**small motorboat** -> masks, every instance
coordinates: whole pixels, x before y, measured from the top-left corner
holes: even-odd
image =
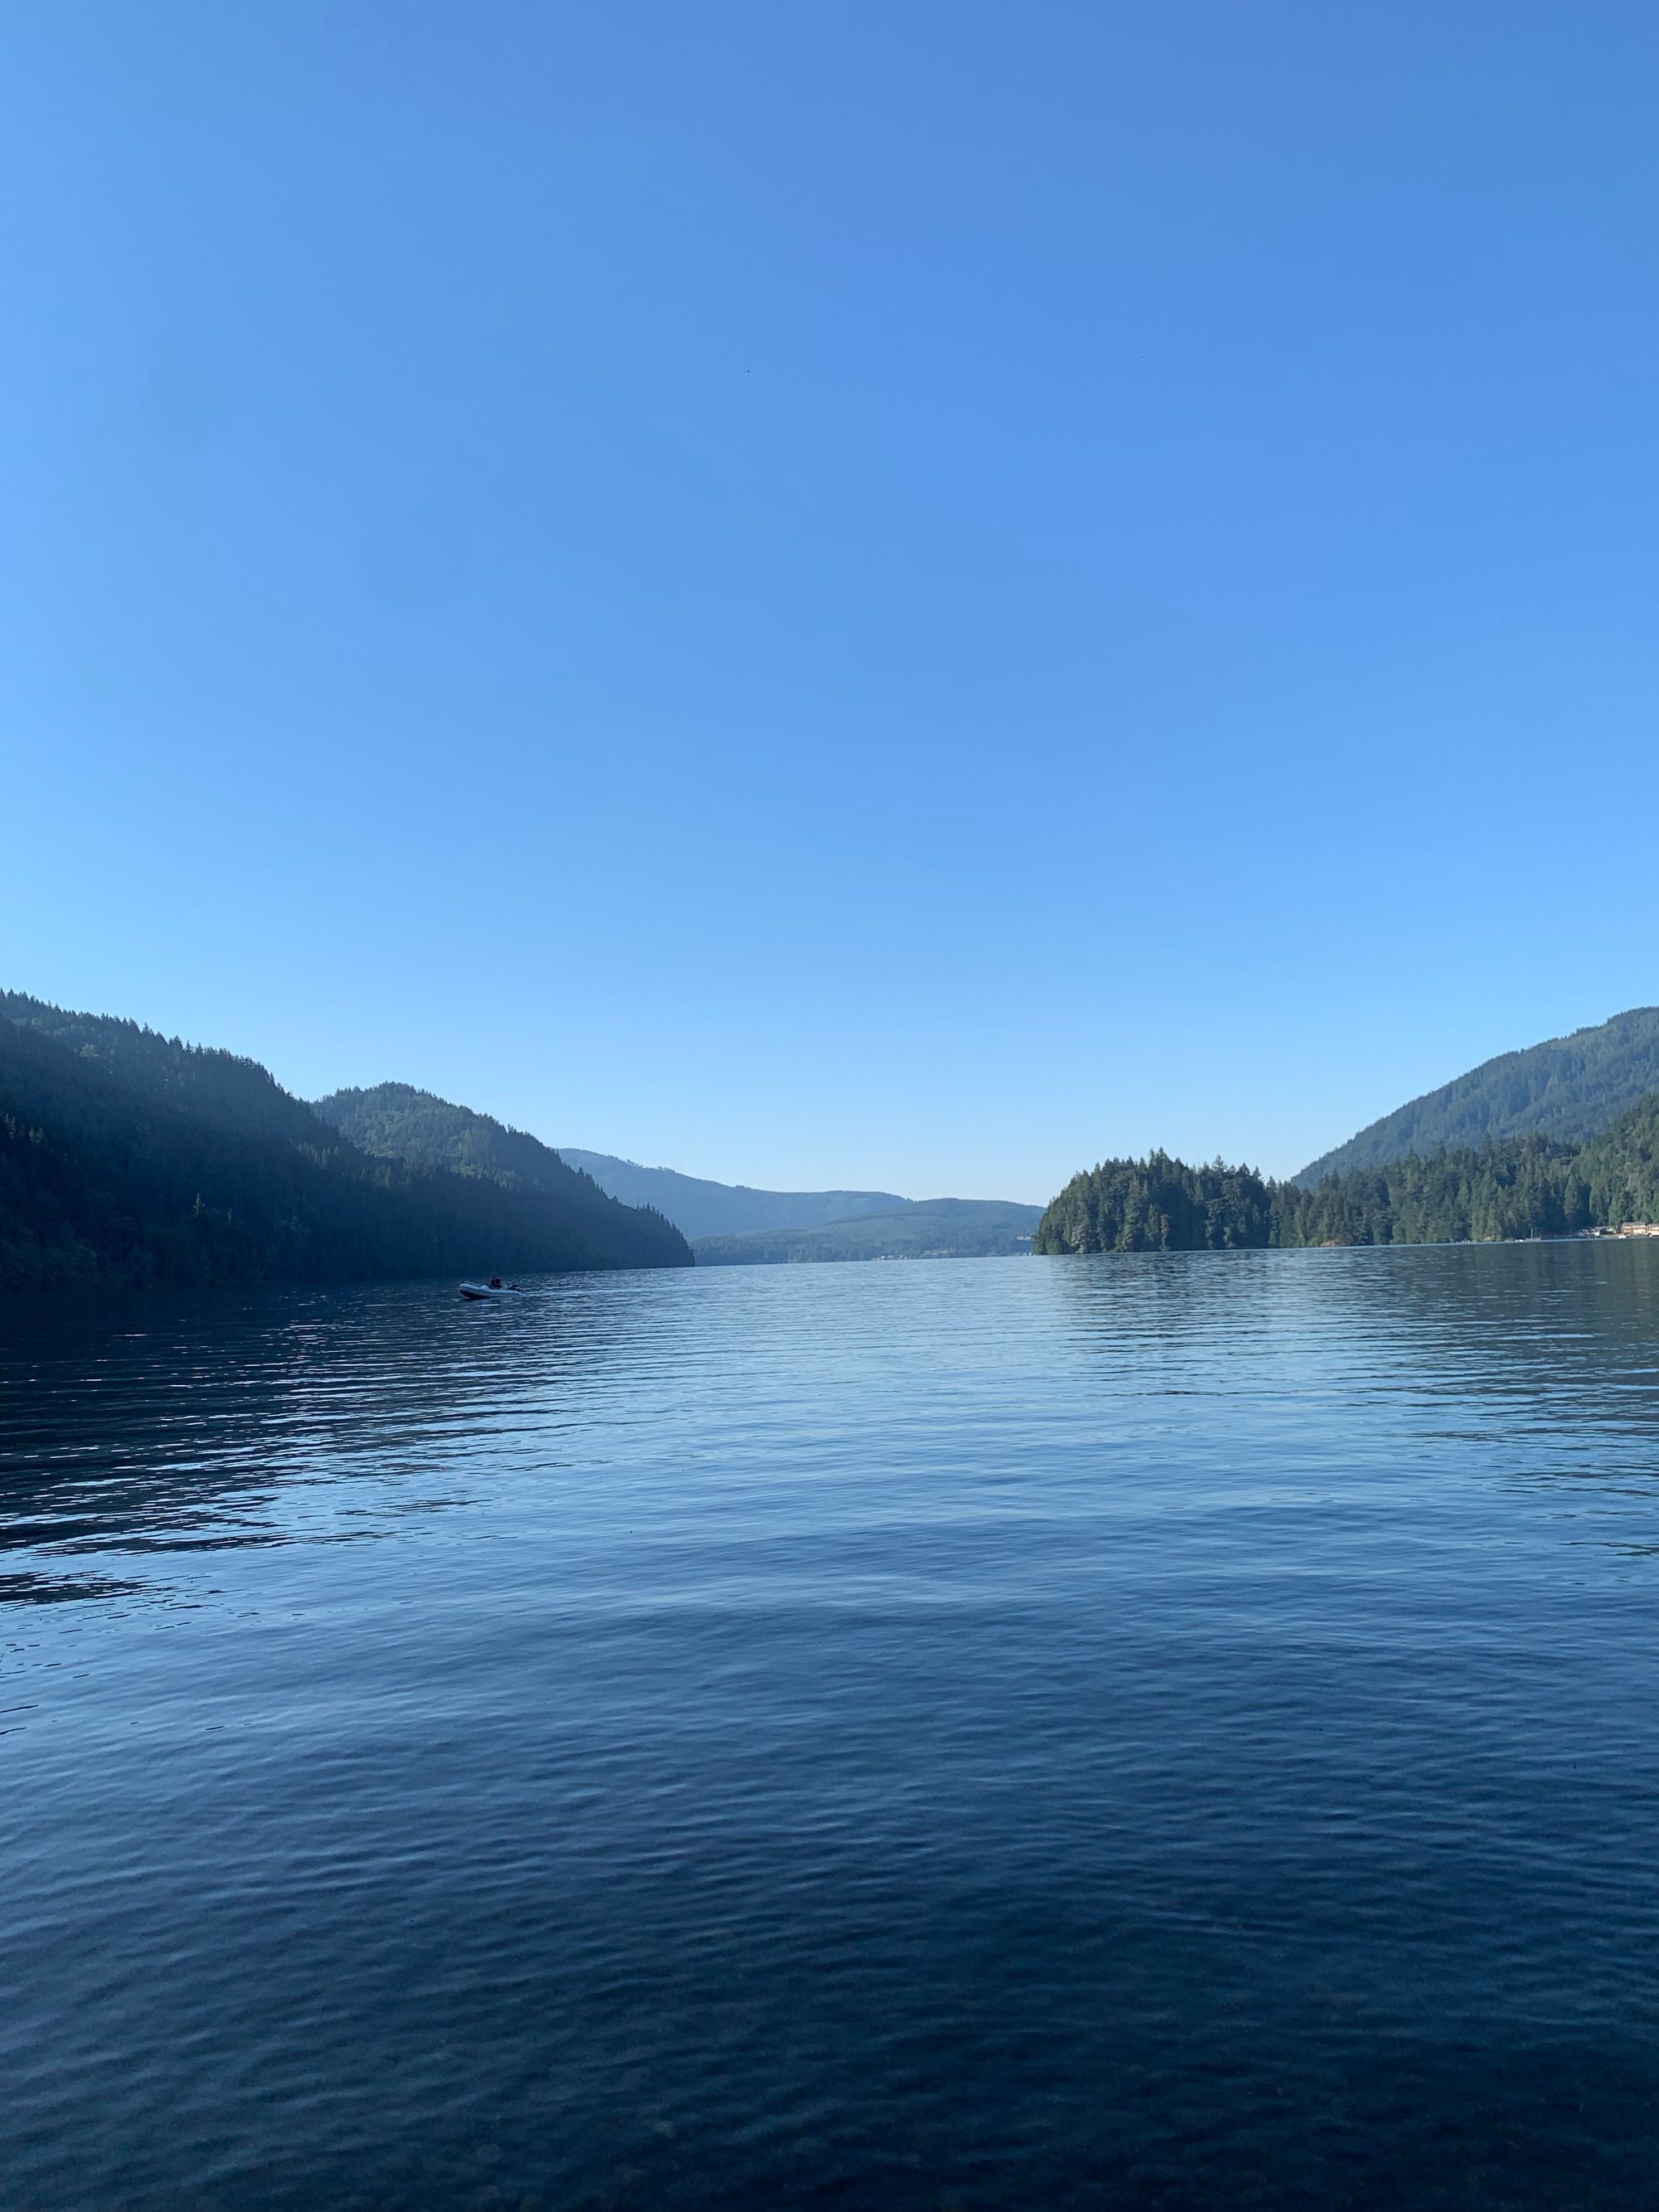
[[[515,1283],[504,1283],[495,1281],[490,1283],[463,1282],[459,1285],[463,1298],[471,1301],[510,1298],[532,1294]]]

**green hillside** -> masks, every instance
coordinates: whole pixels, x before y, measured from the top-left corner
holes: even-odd
[[[405,1084],[386,1083],[370,1089],[346,1089],[315,1103],[313,1112],[360,1151],[374,1158],[488,1180],[506,1190],[555,1202],[563,1216],[627,1255],[627,1265],[684,1264],[689,1256],[681,1232],[653,1207],[623,1205],[602,1190],[592,1176],[568,1165],[559,1152],[525,1132]]]
[[[1483,1146],[1448,1147],[1329,1176],[1310,1189],[1288,1182],[1274,1190],[1274,1243],[1283,1245],[1410,1243],[1493,1240],[1571,1235],[1607,1221],[1640,1218],[1629,1211],[1600,1213],[1591,1204],[1586,1177],[1573,1148],[1528,1136],[1487,1141]]]
[[[209,1122],[219,1129],[305,1146],[334,1143],[306,1103],[283,1089],[263,1066],[222,1049],[186,1044],[125,1018],[70,1012],[15,992],[0,993],[0,1018],[73,1056],[117,1087],[151,1103]]]
[[[1659,1092],[1641,1101],[1578,1152],[1572,1165],[1585,1182],[1591,1220],[1600,1225],[1659,1221]]]
[[[692,1246],[698,1265],[770,1264],[903,1258],[988,1256],[1028,1253],[1042,1208],[1013,1202],[945,1200],[911,1202],[895,1211],[804,1228],[696,1239]]]
[[[548,1192],[511,1190],[487,1178],[370,1158],[280,1087],[257,1062],[170,1041],[128,1021],[66,1012],[13,993],[0,1000],[0,1290],[10,1291],[353,1279],[690,1263],[690,1249],[670,1227],[592,1194],[580,1208]]]
[[[1378,1120],[1298,1172],[1293,1181],[1312,1185],[1326,1176],[1444,1147],[1478,1146],[1485,1139],[1534,1133],[1567,1145],[1590,1138],[1659,1085],[1659,1006],[1623,1012],[1597,1026],[1497,1057]]]
[[[240,1195],[250,1157],[263,1164],[259,1146],[230,1134],[205,1132],[174,1111],[114,1091],[106,1077],[32,1031],[0,1021],[0,1291],[140,1288],[154,1283],[232,1283],[258,1280],[264,1271],[259,1241],[250,1222],[225,1201]],[[291,1202],[320,1171],[297,1156],[283,1196]]]
[[[1110,1160],[1073,1179],[1044,1212],[1034,1244],[1040,1254],[1422,1243],[1553,1237],[1659,1219],[1659,1091],[1641,1100],[1589,1142],[1575,1147],[1532,1135],[1437,1149],[1326,1176],[1316,1186],[1266,1181],[1247,1167],[1193,1167],[1159,1152],[1140,1160]]]

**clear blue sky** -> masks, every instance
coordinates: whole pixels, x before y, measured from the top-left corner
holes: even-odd
[[[1045,1197],[1078,1165],[1154,1143],[1287,1170],[1379,1112],[1488,1054],[1659,998],[1659,15],[1640,4],[975,4],[975,0],[593,4],[16,0],[0,21],[0,981],[256,1054],[301,1092],[401,1077],[568,1141],[734,1180]]]

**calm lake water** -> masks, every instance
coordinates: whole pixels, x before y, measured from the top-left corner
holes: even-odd
[[[553,1279],[519,1308],[466,1308],[442,1285],[14,1308],[0,1315],[0,2199],[10,2212],[764,2207],[1639,2207],[1659,2192],[1659,1247],[1625,1244],[832,1266]]]

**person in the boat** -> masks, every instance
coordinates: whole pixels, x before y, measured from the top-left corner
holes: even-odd
[[[503,1287],[501,1279],[498,1276],[492,1276],[489,1279],[489,1287],[492,1289],[500,1289]]]

